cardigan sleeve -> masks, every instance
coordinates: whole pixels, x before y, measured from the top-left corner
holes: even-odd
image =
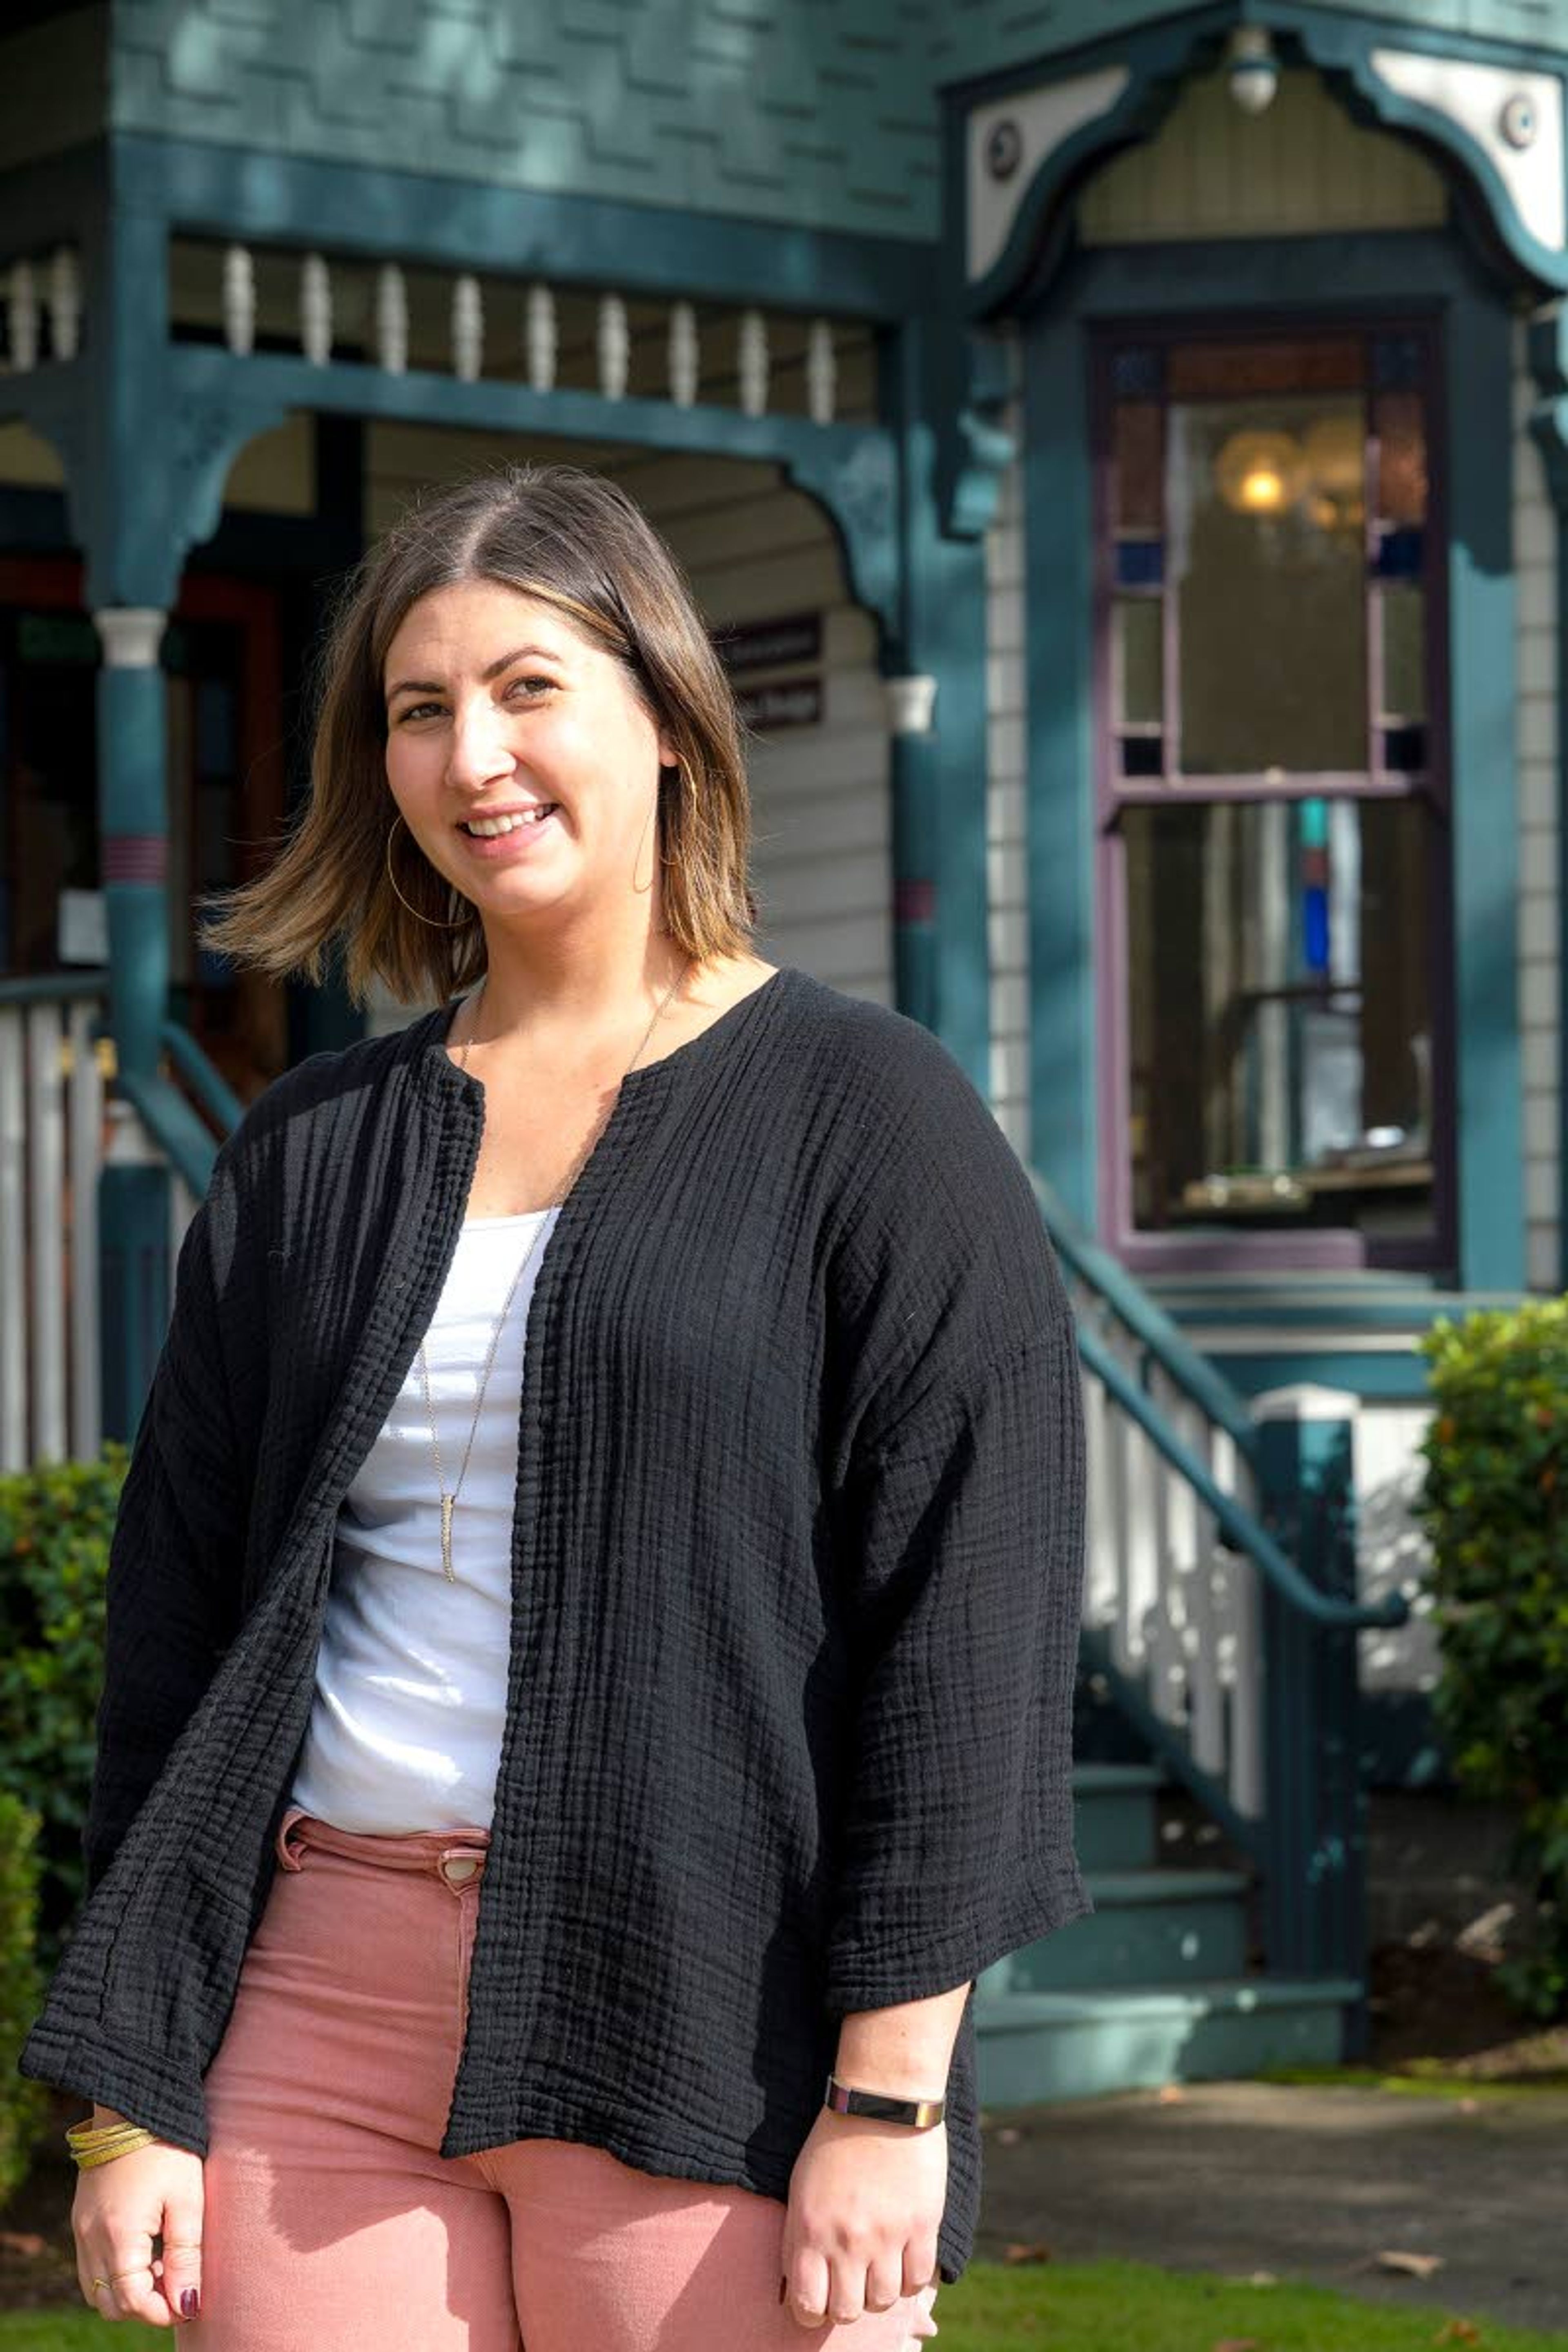
[[[825,2004],[835,2014],[901,2003],[949,1991],[1004,1957],[1093,1909],[1074,1855],[1071,1738],[1082,1582],[1085,1478],[1082,1409],[1074,1321],[1058,1282],[1056,1310],[998,1349],[920,1381],[912,1403],[850,1458],[839,1497],[858,1694],[826,1954]]]
[[[93,1893],[210,1680],[237,1623],[248,1492],[219,1341],[218,1270],[233,1245],[228,1150],[225,1148],[208,1193],[185,1230],[177,1259],[172,1316],[134,1439],[110,1541],[107,1572],[104,1669],[96,1720],[96,1754],[83,1837],[86,1894]]]

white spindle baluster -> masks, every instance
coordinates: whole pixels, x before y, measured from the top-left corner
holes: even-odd
[[[8,286],[10,363],[18,373],[31,370],[37,362],[39,313],[35,276],[31,262],[23,259],[11,265]]]
[[[606,399],[618,400],[626,394],[629,366],[629,335],[625,302],[617,294],[606,293],[600,297],[597,318],[597,361],[600,391]]]
[[[554,389],[558,352],[558,338],[554,296],[548,285],[537,282],[529,289],[525,310],[528,377],[531,390],[542,393]]]
[[[57,1003],[30,1004],[26,1015],[26,1102],[28,1160],[30,1283],[27,1307],[29,1324],[31,1451],[35,1460],[60,1461],[68,1455],[68,1404],[65,1226],[64,1223],[65,1109],[62,1062],[62,1015]]]
[[[461,381],[476,381],[482,372],[484,331],[482,294],[477,276],[464,271],[455,280],[452,301],[451,328],[455,372]]]
[[[670,400],[678,406],[688,407],[696,403],[700,379],[700,346],[695,310],[691,303],[682,300],[673,304],[669,314],[668,351]]]
[[[254,262],[248,247],[232,243],[223,256],[222,300],[225,337],[228,350],[240,355],[253,352],[257,307]]]
[[[390,263],[380,268],[376,280],[375,325],[377,358],[383,372],[400,376],[406,372],[408,342],[408,313],[405,284],[402,268]]]
[[[47,297],[52,355],[58,360],[74,359],[79,350],[81,307],[79,276],[76,253],[70,247],[59,246],[51,256]]]
[[[831,424],[835,418],[837,389],[837,355],[831,325],[825,319],[813,320],[808,331],[805,373],[808,414],[812,421],[822,425]]]
[[[26,1296],[26,1145],[25,1012],[19,1006],[0,1006],[0,1295],[8,1304],[0,1317],[0,1472],[23,1470],[28,1460],[27,1338],[23,1303]]]
[[[69,1238],[70,1258],[71,1454],[78,1462],[92,1458],[100,1449],[101,1432],[100,1391],[98,1188],[103,1124],[103,1076],[90,1033],[97,1007],[79,1001],[68,1013],[71,1060],[68,1118],[70,1177]]]
[[[332,335],[332,295],[328,265],[322,257],[311,253],[302,262],[300,288],[301,343],[305,357],[311,364],[324,365],[331,357]]]
[[[769,354],[766,322],[761,310],[752,308],[742,313],[739,326],[738,347],[738,368],[741,407],[745,415],[757,416],[766,413],[769,373]]]

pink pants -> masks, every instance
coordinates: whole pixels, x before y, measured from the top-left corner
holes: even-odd
[[[651,2175],[595,2147],[535,2137],[454,2159],[438,2154],[467,2015],[468,1974],[488,1832],[478,1828],[388,1837],[344,1832],[291,1807],[278,1832],[281,1865],[246,1957],[226,2033],[205,2077],[211,2140],[205,2165],[201,2316],[179,2330],[188,2352],[905,2352],[935,2334],[935,2284],[850,2323],[805,2327],[778,2302],[784,2202],[742,2188]]]

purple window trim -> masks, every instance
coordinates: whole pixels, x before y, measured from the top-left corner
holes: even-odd
[[[1098,1206],[1100,1234],[1130,1271],[1139,1274],[1378,1268],[1441,1272],[1452,1265],[1457,1244],[1452,900],[1444,852],[1448,837],[1447,611],[1444,586],[1448,547],[1443,467],[1436,456],[1446,446],[1437,320],[1430,316],[1384,321],[1276,319],[1105,322],[1089,330],[1091,499],[1093,515],[1092,700],[1096,815],[1095,935],[1096,1066],[1101,1141]],[[1419,578],[1425,593],[1428,765],[1418,772],[1385,769],[1372,700],[1376,688],[1370,637],[1378,587],[1368,565],[1368,773],[1351,777],[1295,777],[1282,784],[1236,777],[1173,780],[1173,701],[1180,688],[1170,582],[1163,582],[1166,775],[1156,782],[1122,777],[1110,653],[1115,594],[1112,406],[1114,353],[1131,342],[1161,349],[1202,339],[1361,333],[1371,346],[1365,397],[1373,400],[1376,346],[1393,330],[1408,336],[1419,355],[1416,386],[1424,396],[1429,484]],[[1337,797],[1426,799],[1430,804],[1426,831],[1430,928],[1427,986],[1431,1034],[1432,1184],[1427,1232],[1409,1237],[1371,1236],[1352,1226],[1248,1232],[1239,1224],[1152,1231],[1133,1224],[1130,1143],[1130,1051],[1123,806],[1237,799]],[[1170,405],[1163,371],[1157,397],[1164,420]]]

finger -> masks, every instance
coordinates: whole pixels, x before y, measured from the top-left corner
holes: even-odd
[[[863,2261],[841,2254],[833,2263],[829,2284],[827,2315],[834,2325],[847,2325],[858,2320],[865,2313],[867,2298],[867,2266]]]
[[[110,2319],[135,2318],[159,2327],[170,2325],[170,2313],[153,2278],[150,2255],[140,2263],[129,2250],[121,2250],[118,2259],[111,2258],[100,2263],[90,2275],[108,2283],[98,2286],[94,2292],[93,2306],[101,2315]]]
[[[881,2313],[892,2309],[906,2292],[902,2283],[902,2256],[875,2261],[868,2265],[865,2274],[864,2295],[864,2311],[871,2313]]]
[[[902,2293],[907,2295],[916,2294],[938,2282],[938,2253],[934,2238],[911,2238],[905,2245],[902,2266]]]
[[[796,2253],[786,2275],[785,2306],[799,2325],[818,2328],[826,2322],[830,2275],[826,2260],[819,2252],[803,2251]]]
[[[173,2317],[185,2321],[200,2315],[205,2205],[202,2190],[203,2175],[197,2173],[193,2190],[183,2189],[165,2197],[161,2233],[163,2260],[162,2292]]]

